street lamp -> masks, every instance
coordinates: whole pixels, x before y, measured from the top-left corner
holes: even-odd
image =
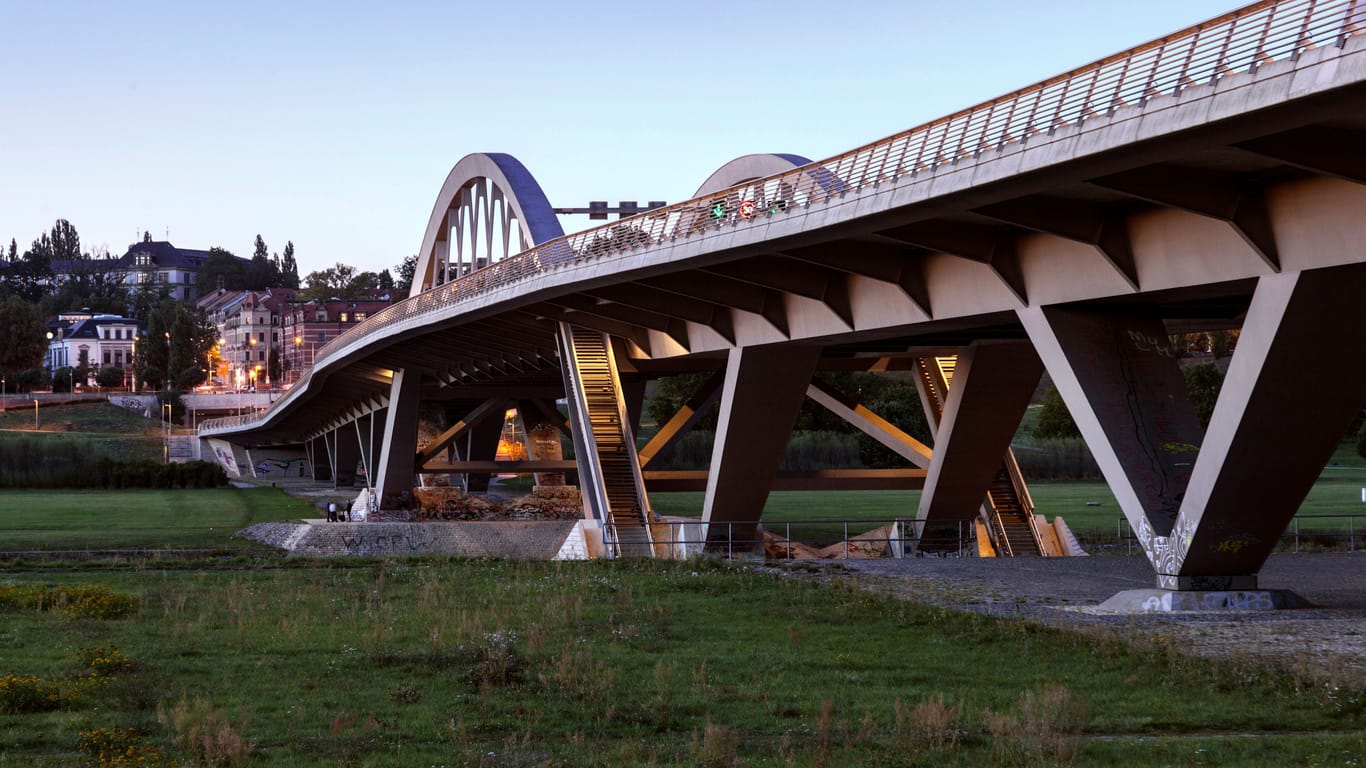
[[[34,402],[35,431],[39,430],[39,402],[36,398],[32,401]]]
[[[7,380],[4,376],[0,376],[0,414],[6,413]]]

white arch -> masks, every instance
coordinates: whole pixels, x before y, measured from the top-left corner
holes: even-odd
[[[693,197],[698,198],[751,181],[776,175],[812,163],[809,159],[794,154],[772,153],[761,153],[740,156],[726,163],[710,175],[697,190]]]
[[[420,249],[409,295],[414,296],[439,284],[438,277],[445,271],[445,282],[459,276],[442,269],[450,263],[452,255],[460,253],[462,243],[470,246],[472,262],[481,245],[491,260],[512,255],[537,244],[562,236],[563,230],[539,184],[516,158],[504,153],[474,153],[462,158],[450,171],[435,201]],[[513,220],[518,223],[519,243],[510,243]],[[453,239],[451,229],[457,229]]]

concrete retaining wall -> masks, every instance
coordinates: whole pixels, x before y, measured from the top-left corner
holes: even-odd
[[[565,544],[573,533],[583,538],[576,521],[502,521],[492,522],[390,523],[337,523],[315,522],[300,524],[301,531],[289,543],[290,555],[312,557],[440,555],[526,559],[563,559],[577,548]]]

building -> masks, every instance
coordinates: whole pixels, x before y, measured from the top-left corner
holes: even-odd
[[[142,326],[137,320],[114,315],[74,312],[60,315],[47,323],[49,345],[45,365],[49,372],[62,367],[73,367],[85,363],[88,367],[88,380],[77,384],[88,384],[98,370],[107,366],[125,370],[125,382],[131,382],[134,347]]]
[[[72,280],[78,271],[90,274],[104,274],[123,285],[130,294],[148,285],[153,287],[166,286],[169,297],[179,300],[194,300],[198,295],[197,278],[200,267],[210,255],[209,251],[179,248],[167,241],[143,241],[130,245],[123,257],[77,261],[54,261],[51,265],[53,272],[52,283],[58,285]],[[251,262],[247,259],[235,257],[245,267]]]
[[[282,329],[283,349],[282,360],[285,382],[293,384],[312,367],[318,351],[327,343],[372,315],[389,306],[391,299],[386,295],[371,299],[330,299],[291,303],[285,310]]]
[[[219,363],[214,375],[215,385],[241,389],[277,387],[283,383],[271,379],[269,362],[273,351],[283,360],[287,351],[282,345],[282,310],[294,301],[297,292],[292,289],[274,288],[261,291],[231,291],[219,289],[203,296],[196,302],[219,331]]]

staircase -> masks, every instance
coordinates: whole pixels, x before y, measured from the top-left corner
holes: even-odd
[[[1001,465],[991,484],[980,514],[991,533],[997,556],[1041,556],[1042,552],[1034,529],[1033,508],[1012,451],[1008,449]],[[956,365],[956,355],[916,358],[916,371],[922,380],[932,413],[933,428],[937,430]],[[922,530],[921,551],[950,551],[958,547],[957,534],[947,529],[935,530],[929,524]]]
[[[614,536],[618,555],[648,557],[652,554],[648,507],[639,473],[634,445],[628,428],[623,419],[624,410],[616,383],[606,335],[598,331],[562,323],[562,332],[567,329],[572,353],[572,374],[576,376],[586,405],[582,418],[591,434],[593,449],[598,457],[603,495],[606,501],[605,523],[610,523],[609,536]],[[587,472],[580,476],[587,482]]]
[[[1042,556],[1034,529],[1032,509],[1027,511],[1004,462],[988,489],[989,508],[993,514],[990,527],[997,540],[997,556]]]

